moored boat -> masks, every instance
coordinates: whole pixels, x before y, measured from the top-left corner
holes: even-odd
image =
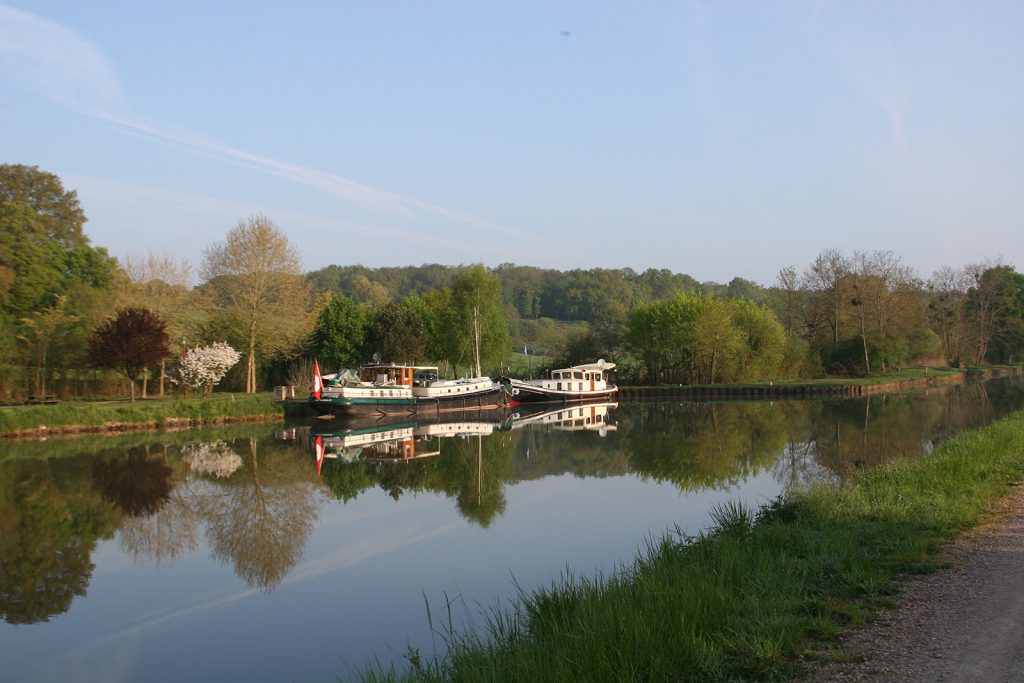
[[[322,376],[322,384],[309,401],[319,414],[344,417],[375,415],[427,415],[447,412],[499,407],[506,404],[506,393],[503,386],[488,377],[481,377],[451,380],[438,380],[437,367],[376,363],[362,366],[358,374],[347,371]]]
[[[572,402],[611,398],[617,391],[617,386],[608,381],[608,372],[615,367],[615,363],[608,363],[602,359],[595,363],[579,365],[551,371],[549,379],[523,380],[511,378],[501,378],[508,388],[513,403],[541,402]]]

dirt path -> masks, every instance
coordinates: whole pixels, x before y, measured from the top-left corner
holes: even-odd
[[[807,680],[816,683],[831,681],[900,681],[997,682],[1024,681],[1024,486],[1019,486],[1000,502],[992,520],[965,535],[945,551],[945,557],[952,566],[927,576],[910,577],[902,581],[897,608],[880,612],[870,623],[851,632],[842,641],[849,659],[831,662],[812,671]]]

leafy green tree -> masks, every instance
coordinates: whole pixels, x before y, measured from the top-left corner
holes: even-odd
[[[727,289],[727,293],[730,298],[745,299],[759,303],[763,303],[766,297],[766,291],[758,284],[740,277],[734,277],[728,284]]]
[[[48,367],[51,349],[59,344],[61,336],[65,329],[76,321],[77,317],[68,314],[66,310],[66,296],[60,295],[52,306],[44,310],[36,312],[21,320],[21,333],[18,338],[25,350],[25,358],[33,369],[33,382],[35,395],[47,394]]]
[[[401,304],[387,302],[376,310],[367,332],[367,347],[374,352],[379,352],[383,358],[399,362],[413,363],[426,359],[430,345],[428,322],[429,312],[422,298],[416,296],[406,297]]]
[[[326,367],[332,368],[358,365],[366,357],[364,352],[366,331],[368,321],[364,308],[342,293],[332,295],[329,303],[319,314],[312,336],[312,341],[314,354],[323,360]]]
[[[507,356],[511,348],[507,314],[501,302],[500,280],[481,265],[476,265],[465,270],[458,276],[447,294],[433,300],[434,310],[438,311],[437,347],[440,357],[454,366],[473,366],[476,373],[480,375],[483,367],[495,367]],[[479,339],[479,359],[475,354],[475,339]]]
[[[767,306],[755,304],[751,299],[733,301],[733,321],[743,338],[737,359],[738,364],[737,376],[744,380],[758,380],[777,376],[785,354],[786,340],[782,326],[771,310]]]
[[[1013,362],[1024,354],[1024,275],[1017,273],[1011,265],[998,265],[984,268],[973,267],[974,286],[968,291],[966,304],[969,318],[974,324],[977,337],[975,362]]]
[[[94,287],[105,288],[111,285],[117,262],[103,249],[91,247],[83,229],[86,219],[74,191],[66,191],[57,176],[34,167],[18,165],[0,165],[0,300],[15,317],[23,317],[35,310],[53,304],[55,297],[79,283]]]
[[[126,308],[118,310],[115,316],[98,327],[90,341],[90,355],[96,365],[115,369],[129,380],[131,401],[135,401],[135,381],[145,367],[160,363],[168,354],[168,336],[166,330],[166,323],[148,309],[140,308]]]
[[[58,176],[33,166],[2,164],[0,168],[0,204],[22,203],[30,207],[36,219],[36,226],[40,234],[68,250],[89,244],[83,232],[86,217],[79,204],[76,192],[65,190]]]

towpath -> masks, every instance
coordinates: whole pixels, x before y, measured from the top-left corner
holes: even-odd
[[[1024,680],[1024,486],[1019,486],[998,503],[992,519],[968,533],[945,550],[944,557],[951,565],[930,575],[909,577],[901,581],[895,608],[881,611],[867,624],[853,630],[843,638],[844,656],[822,665],[814,666],[805,680],[814,683],[838,681],[870,681],[893,682],[926,681],[995,683]]]

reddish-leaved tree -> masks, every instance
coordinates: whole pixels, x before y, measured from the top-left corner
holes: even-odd
[[[117,311],[114,317],[101,324],[90,339],[90,356],[96,365],[115,369],[129,379],[131,400],[135,401],[135,380],[146,367],[157,364],[168,356],[168,336],[165,322],[153,312],[144,308],[129,307]]]

